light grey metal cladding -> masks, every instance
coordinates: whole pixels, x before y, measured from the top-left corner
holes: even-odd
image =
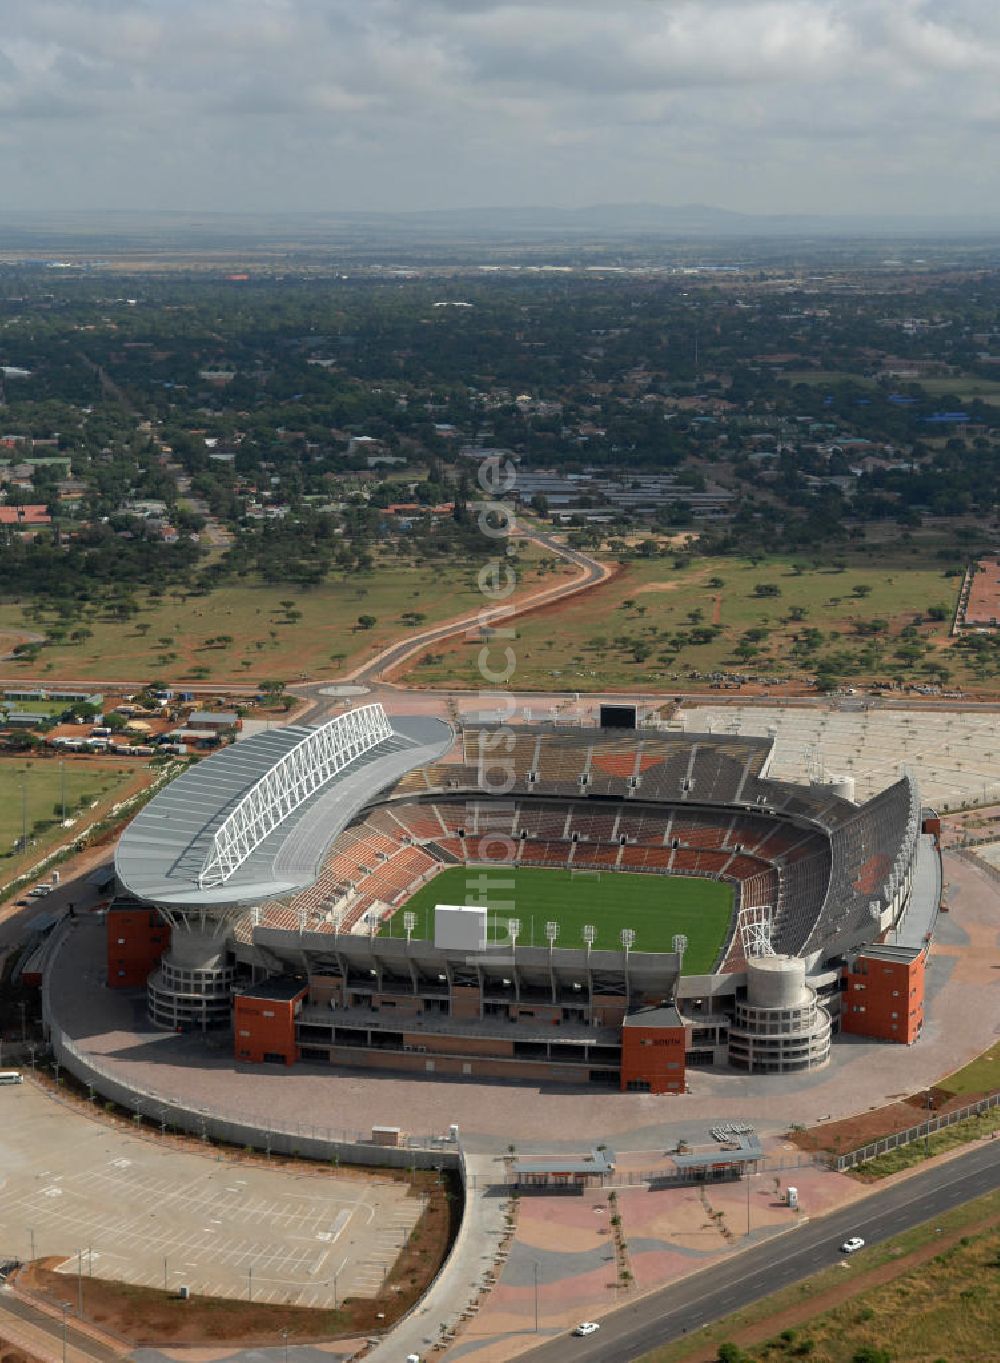
[[[392,727],[381,704],[373,704],[348,711],[311,730],[255,782],[215,830],[197,881],[202,888],[224,884],[278,826],[315,793],[361,757],[393,737]]]
[[[261,779],[316,731],[312,726],[292,725],[258,734],[202,761],[167,786],[126,829],[116,851],[115,870],[123,889],[147,901],[171,907],[221,911],[290,892],[312,882],[331,841],[366,803],[413,768],[435,761],[447,751],[455,738],[450,726],[440,720],[419,716],[393,717],[391,735],[356,756],[309,792],[279,823],[273,826],[223,882],[209,886],[198,883],[218,830]]]
[[[302,972],[306,963],[311,973],[323,974],[324,961],[336,966],[338,973],[394,977],[416,976],[428,980],[450,981],[465,973],[479,974],[488,979],[516,979],[521,986],[549,988],[554,981],[568,989],[591,978],[595,993],[600,993],[602,982],[617,991],[623,990],[626,978],[626,958],[624,952],[573,948],[517,947],[515,952],[503,944],[475,953],[452,949],[440,949],[423,940],[348,934],[302,932],[258,926],[253,929],[252,946],[234,944],[238,958],[250,963],[260,951],[294,975]],[[647,953],[631,951],[627,959],[627,978],[635,989],[647,992],[660,988],[665,995],[672,994],[680,975],[681,961],[675,953]]]

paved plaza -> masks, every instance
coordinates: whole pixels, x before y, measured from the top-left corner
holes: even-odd
[[[611,1189],[591,1189],[580,1195],[526,1194],[520,1199],[516,1235],[496,1286],[444,1356],[451,1363],[501,1363],[570,1328],[584,1318],[599,1317],[641,1293],[681,1279],[816,1216],[864,1197],[865,1187],[847,1176],[802,1166],[729,1183],[652,1188],[640,1186]],[[797,1155],[778,1142],[768,1142],[768,1153],[773,1160]],[[624,1254],[616,1252],[611,1221],[620,1216]],[[799,1210],[789,1208],[785,1191],[790,1184],[798,1190]],[[619,1274],[625,1264],[633,1279],[624,1287]],[[619,1161],[619,1173],[628,1171],[630,1160]]]
[[[185,1283],[193,1293],[310,1307],[327,1307],[346,1296],[373,1297],[420,1217],[424,1199],[409,1195],[408,1185],[377,1177],[258,1167],[136,1137],[80,1113],[28,1082],[0,1090],[0,1257],[63,1257],[67,1297],[75,1300],[77,1273],[175,1291]]]

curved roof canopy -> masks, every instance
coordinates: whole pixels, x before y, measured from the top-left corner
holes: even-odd
[[[409,771],[442,756],[453,743],[453,730],[441,720],[417,716],[387,718],[380,704],[346,712],[323,726],[290,725],[256,734],[196,764],[161,791],[126,829],[116,850],[115,869],[121,888],[143,900],[179,910],[219,912],[305,887],[315,879],[328,846],[356,813],[377,794]]]

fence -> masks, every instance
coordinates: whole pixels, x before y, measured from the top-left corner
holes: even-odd
[[[837,1171],[853,1168],[876,1157],[924,1138],[946,1128],[1000,1106],[1000,1093],[996,1093],[985,1098],[949,1113],[930,1118],[926,1121],[903,1131],[892,1134],[852,1151],[828,1157],[829,1167]]]
[[[978,840],[974,843],[970,843],[965,847],[948,849],[955,855],[985,874],[994,881],[1000,883],[1000,869],[978,856],[970,847],[996,841],[996,838]]]
[[[620,1188],[645,1185],[664,1186],[671,1180],[684,1183],[699,1182],[700,1178],[689,1171],[682,1172],[663,1167],[654,1170],[628,1171],[617,1172],[602,1179],[600,1186]],[[803,1152],[797,1155],[762,1156],[755,1159],[748,1157],[747,1164],[753,1166],[753,1172],[761,1173],[820,1166],[827,1167],[827,1156],[811,1152]]]

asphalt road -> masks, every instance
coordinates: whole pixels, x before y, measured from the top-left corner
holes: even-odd
[[[19,1323],[28,1327],[31,1333],[47,1346],[51,1356],[60,1357],[63,1347],[63,1323],[60,1315],[44,1311],[14,1296],[13,1291],[0,1290],[0,1339],[7,1334],[24,1334],[16,1328],[5,1332],[5,1317],[13,1317]],[[120,1354],[76,1326],[71,1313],[66,1322],[67,1354],[72,1357],[82,1356],[97,1363],[109,1363],[120,1358]],[[67,1299],[75,1298],[75,1281],[69,1277],[66,1289]]]
[[[521,1357],[535,1363],[626,1363],[659,1346],[696,1331],[702,1326],[837,1263],[843,1257],[837,1249],[849,1235],[860,1235],[872,1246],[1000,1186],[1000,1141],[978,1145],[969,1153],[875,1193],[862,1202],[809,1223],[606,1316],[598,1333],[585,1339],[563,1334]],[[866,1251],[859,1252],[858,1261],[863,1264]]]
[[[428,645],[488,624],[495,620],[506,624],[523,610],[529,610],[574,596],[609,577],[609,570],[598,561],[564,544],[554,537],[532,526],[522,531],[523,536],[537,543],[582,570],[582,576],[569,583],[560,583],[548,588],[542,587],[509,616],[509,606],[493,604],[490,598],[484,596],[481,612],[464,616],[460,620],[433,627],[391,646],[353,672],[345,679],[356,684],[371,684],[409,657],[423,651]]]

